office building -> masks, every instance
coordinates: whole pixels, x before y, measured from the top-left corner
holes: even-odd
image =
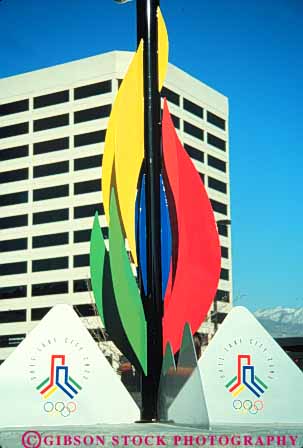
[[[102,230],[107,238],[106,223],[103,212],[100,177],[106,129],[112,104],[131,57],[131,53],[116,51],[0,80],[0,249],[1,253],[0,274],[0,360],[4,360],[25,336],[54,304],[67,303],[74,306],[96,339],[102,340],[104,335],[100,329],[100,320],[95,315],[95,308],[89,281],[89,240],[95,210],[99,211]],[[211,334],[229,309],[232,298],[231,229],[227,222],[230,218],[228,112],[227,98],[174,66],[169,65],[166,83],[162,93],[167,97],[176,128],[185,147],[195,164],[208,190],[219,226],[222,251],[222,269],[216,304],[212,315],[202,327],[201,332]]]

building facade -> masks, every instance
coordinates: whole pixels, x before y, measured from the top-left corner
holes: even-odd
[[[89,243],[94,213],[98,209],[103,233],[106,239],[108,232],[104,215],[100,179],[105,136],[108,119],[116,93],[132,56],[130,52],[112,52],[0,80],[0,253],[0,361],[4,360],[54,304],[65,303],[73,305],[97,341],[103,341],[106,336],[100,328],[100,321],[97,317],[89,282]],[[228,111],[227,98],[170,64],[162,95],[167,97],[171,113],[180,138],[198,170],[208,191],[218,224],[222,250],[222,264],[221,277],[213,311],[200,330],[206,337],[214,332],[230,308],[232,300],[232,271],[230,218]],[[112,354],[110,343],[106,343],[108,355]]]

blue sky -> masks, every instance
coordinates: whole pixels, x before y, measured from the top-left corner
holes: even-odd
[[[229,97],[230,107],[230,149],[234,294],[237,304],[242,304],[253,310],[258,308],[276,306],[303,306],[302,275],[302,259],[303,249],[301,231],[303,224],[302,202],[303,130],[302,120],[303,90],[303,0],[161,0],[161,7],[167,23],[170,41],[170,61]],[[110,0],[1,0],[0,5],[0,78],[78,59],[115,49],[135,50],[135,2],[119,5]]]

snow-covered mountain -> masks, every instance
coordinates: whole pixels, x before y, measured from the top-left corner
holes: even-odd
[[[303,337],[303,308],[291,308],[277,307],[273,308],[256,310],[254,314],[260,322],[273,337]]]

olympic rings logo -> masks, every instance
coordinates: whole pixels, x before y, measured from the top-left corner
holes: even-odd
[[[248,413],[252,415],[254,415],[258,414],[258,412],[262,411],[264,407],[264,402],[261,400],[252,401],[250,400],[244,400],[243,402],[240,400],[234,400],[233,403],[233,409],[243,414],[247,414]]]
[[[77,406],[75,402],[69,402],[65,404],[64,402],[59,401],[54,403],[50,401],[46,401],[48,402],[45,402],[43,408],[45,412],[49,415],[56,416],[60,415],[64,417],[68,417],[71,413],[73,413],[77,410]]]

